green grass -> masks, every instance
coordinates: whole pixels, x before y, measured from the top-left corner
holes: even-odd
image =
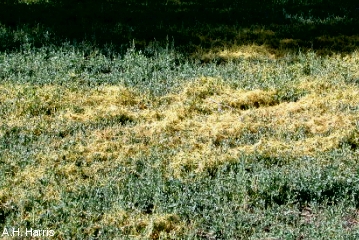
[[[284,58],[274,58],[256,51],[261,48],[249,47],[248,56],[238,56],[226,64],[200,64],[185,59],[170,49],[159,49],[153,57],[147,57],[132,47],[125,55],[111,59],[93,50],[86,59],[78,49],[66,44],[59,48],[30,48],[10,53],[1,53],[0,68],[2,72],[0,107],[1,215],[0,227],[55,229],[57,238],[202,239],[254,239],[273,238],[340,239],[355,238],[359,235],[357,210],[358,204],[358,113],[358,53],[321,57],[312,52],[288,55]]]
[[[338,38],[354,40],[349,49],[335,49],[334,45],[305,49],[306,42],[304,34],[287,38],[278,37],[278,31],[285,35],[291,30],[282,25],[255,25],[239,29],[238,42],[223,40],[226,31],[231,32],[235,27],[218,24],[218,29],[212,28],[212,23],[198,23],[198,29],[188,28],[182,36],[200,30],[209,34],[203,41],[219,35],[220,47],[193,42],[188,44],[193,51],[185,51],[184,44],[189,38],[177,45],[168,39],[164,43],[133,40],[129,46],[123,38],[118,45],[78,40],[63,40],[51,27],[38,24],[35,29],[30,20],[28,25],[19,25],[15,30],[8,22],[0,26],[0,94],[0,235],[4,228],[20,228],[24,234],[26,228],[55,230],[55,239],[355,239],[359,237],[359,168],[357,163],[359,143],[359,52],[355,48],[355,36],[343,35]],[[297,30],[304,29],[307,24],[343,24],[348,26],[349,20],[336,17],[318,18],[304,15],[308,9],[316,16],[323,14],[310,1],[302,3],[301,7],[286,10],[287,18],[298,22]],[[294,44],[289,49],[261,41],[270,37],[285,44]],[[338,37],[328,33],[328,38],[337,41]],[[2,235],[5,240],[11,237]]]

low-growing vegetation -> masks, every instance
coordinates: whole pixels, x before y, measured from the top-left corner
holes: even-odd
[[[52,51],[49,58],[44,49],[29,49],[16,53],[2,53],[0,65],[2,72],[0,107],[1,111],[0,145],[1,175],[1,226],[36,227],[55,229],[58,238],[165,238],[221,239],[278,237],[283,238],[326,238],[330,233],[334,238],[349,236],[355,237],[357,233],[358,177],[358,88],[357,81],[359,56],[356,52],[346,56],[319,57],[312,53],[292,55],[278,59],[254,56],[246,58],[241,57],[225,65],[209,64],[200,66],[194,63],[183,61],[170,50],[160,52],[152,59],[131,48],[125,56],[110,60],[98,53],[86,61],[81,52],[65,48]]]
[[[164,45],[154,41],[137,49],[135,40],[123,52],[110,45],[100,46],[87,41],[42,42],[47,31],[40,30],[40,36],[17,30],[0,25],[0,38],[5,40],[0,52],[0,235],[5,239],[12,239],[11,235],[4,235],[4,229],[32,229],[54,230],[56,239],[355,239],[359,237],[359,113],[359,51],[323,54],[329,51],[294,49],[286,50],[255,41],[218,48],[196,47],[194,52],[180,52],[170,40]],[[302,19],[306,23],[312,19],[287,14],[288,18]],[[8,40],[16,35],[20,37],[14,45]],[[247,35],[265,31],[254,28]]]

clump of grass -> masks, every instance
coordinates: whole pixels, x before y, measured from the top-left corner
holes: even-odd
[[[340,144],[344,147],[349,147],[352,151],[356,151],[359,146],[358,129],[356,128],[354,129],[353,129],[346,134],[340,142]]]

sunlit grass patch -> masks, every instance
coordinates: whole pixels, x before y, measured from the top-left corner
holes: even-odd
[[[59,237],[78,236],[106,236],[151,239],[211,236],[217,235],[227,239],[235,237],[237,233],[211,229],[214,223],[218,229],[231,226],[229,222],[235,222],[245,236],[255,236],[255,232],[249,233],[244,229],[253,228],[262,236],[255,219],[266,209],[274,214],[273,206],[284,206],[300,212],[311,203],[324,204],[327,200],[336,207],[336,198],[349,201],[346,196],[357,196],[356,159],[358,155],[359,87],[356,81],[359,69],[358,53],[346,56],[335,55],[325,58],[309,53],[277,58],[245,58],[222,65],[195,65],[211,73],[186,80],[181,79],[169,89],[158,94],[143,87],[154,83],[145,78],[140,85],[128,84],[124,81],[88,86],[76,82],[67,86],[56,83],[38,84],[5,82],[0,84],[0,180],[0,216],[0,225],[19,220],[21,226],[36,224],[57,227]],[[297,217],[293,229],[300,228],[302,217]],[[289,221],[277,219],[283,228]]]
[[[198,50],[195,55],[195,56],[203,61],[203,62],[216,61],[219,63],[223,63],[240,59],[275,59],[276,57],[275,53],[272,51],[265,45],[254,45],[256,44],[248,45],[241,45],[236,46],[234,43],[233,45],[214,48],[212,48],[208,51],[203,51]]]
[[[281,97],[289,87],[283,89],[253,90],[233,89],[221,79],[211,78],[201,78],[183,86],[182,90],[156,99],[123,87],[106,86],[86,91],[71,91],[59,86],[25,87],[12,94],[8,94],[9,98],[17,98],[19,107],[7,115],[7,119],[27,119],[17,127],[25,125],[32,118],[54,126],[54,130],[59,137],[52,140],[51,146],[61,147],[62,137],[68,140],[76,136],[77,141],[65,151],[46,150],[48,155],[60,159],[65,159],[69,163],[61,168],[65,178],[79,174],[77,169],[82,165],[84,170],[91,166],[93,173],[111,167],[106,162],[124,163],[126,158],[138,154],[150,154],[151,147],[159,147],[163,149],[171,149],[177,152],[169,162],[175,172],[185,169],[197,172],[202,171],[209,165],[223,164],[226,160],[231,161],[240,155],[257,153],[278,156],[290,154],[294,157],[317,154],[337,148],[343,133],[353,130],[353,123],[359,119],[349,110],[357,104],[356,95],[359,90],[350,85],[341,85],[340,89],[338,84],[316,79],[305,78],[296,85],[289,85],[294,89],[302,93],[296,97]],[[72,124],[84,124],[84,135],[77,136],[60,129],[55,130],[57,124],[63,124],[68,121],[65,125],[70,129]],[[49,115],[47,111],[33,112],[36,106],[47,105],[47,109],[54,109]],[[38,130],[30,127],[29,131],[36,135],[43,134]],[[343,105],[347,106],[348,112],[337,112]],[[3,131],[3,137],[9,138],[8,133]]]
[[[102,220],[104,224],[119,230],[120,231],[120,235],[127,236],[131,235],[135,237],[135,239],[140,239],[144,238],[149,239],[154,239],[169,238],[181,235],[181,231],[183,233],[186,227],[185,223],[181,222],[180,218],[173,214],[145,214],[137,212],[129,212],[122,209],[116,209],[116,208],[107,213],[106,213]]]
[[[333,112],[333,108],[337,103],[329,104],[320,91],[316,94],[313,87],[307,90],[312,94],[294,102],[279,102],[275,97],[277,92],[273,90],[269,91],[257,90],[252,91],[232,90],[220,80],[210,79],[199,79],[197,83],[191,83],[189,87],[185,87],[183,92],[162,97],[158,105],[161,110],[161,118],[154,118],[148,117],[148,112],[144,111],[144,116],[142,122],[132,128],[136,141],[134,147],[143,153],[152,146],[159,146],[165,149],[169,148],[177,151],[170,163],[175,172],[180,171],[202,171],[209,164],[223,164],[227,159],[231,161],[241,154],[251,154],[255,152],[282,156],[290,154],[294,157],[319,154],[323,151],[337,148],[344,129],[351,130],[355,116],[338,115]],[[334,91],[328,97],[336,99]],[[345,95],[351,100],[353,96],[349,93]]]

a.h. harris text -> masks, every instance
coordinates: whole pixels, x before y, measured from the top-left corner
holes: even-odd
[[[8,227],[4,227],[2,231],[1,232],[1,237],[51,237],[55,236],[55,231],[50,229],[43,229],[25,228],[21,229],[23,228]]]

